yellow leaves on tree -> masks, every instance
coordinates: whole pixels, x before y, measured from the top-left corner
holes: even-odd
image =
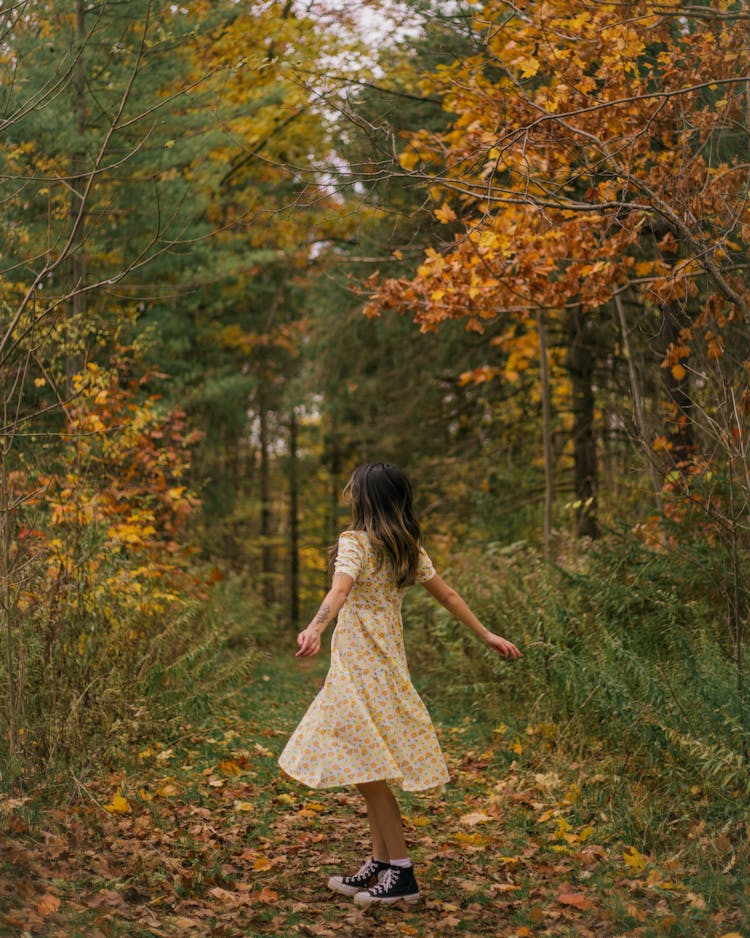
[[[709,18],[690,19],[689,28],[676,30],[674,13],[667,4],[638,3],[638,15],[623,20],[619,8],[604,3],[583,12],[570,3],[531,4],[515,15],[501,0],[488,0],[473,17],[478,51],[425,77],[423,90],[441,98],[452,123],[440,134],[416,129],[401,156],[401,165],[424,183],[440,207],[433,213],[440,223],[462,221],[462,230],[440,252],[429,248],[413,277],[374,282],[368,310],[372,316],[386,309],[412,314],[424,332],[449,319],[463,319],[470,330],[481,331],[483,321],[501,316],[521,321],[541,306],[552,321],[573,304],[595,312],[627,289],[657,307],[676,302],[703,306],[707,361],[720,361],[725,343],[718,330],[735,315],[748,316],[750,293],[739,279],[719,268],[744,263],[750,220],[740,153],[721,152],[723,128],[744,120],[744,89],[736,79],[744,42],[742,29],[714,28]],[[687,379],[685,364],[666,358],[675,382]],[[716,313],[717,297],[735,311]],[[448,201],[462,205],[457,214]],[[692,90],[711,86],[711,93]]]

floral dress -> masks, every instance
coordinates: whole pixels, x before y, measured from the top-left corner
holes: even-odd
[[[401,607],[405,589],[397,586],[388,561],[379,565],[365,531],[346,531],[340,536],[335,572],[348,574],[355,582],[339,614],[332,638],[330,669],[324,685],[295,730],[278,760],[285,773],[312,788],[326,788],[379,780],[396,781],[406,792],[437,788],[450,779],[429,714],[410,679],[404,647]],[[421,548],[417,582],[425,582],[435,574],[431,561]]]

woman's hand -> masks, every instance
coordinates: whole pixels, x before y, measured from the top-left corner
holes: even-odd
[[[522,656],[520,651],[515,644],[498,635],[490,633],[485,639],[486,644],[497,651],[507,659],[514,660]]]
[[[318,653],[321,644],[319,631],[311,624],[306,629],[299,633],[297,641],[299,649],[295,657],[301,657],[312,656]]]

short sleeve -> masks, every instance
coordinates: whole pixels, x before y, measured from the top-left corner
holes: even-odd
[[[427,553],[424,548],[420,547],[417,573],[416,580],[417,583],[422,583],[432,578],[436,573],[435,569]]]
[[[334,568],[334,575],[338,573],[348,574],[355,582],[364,564],[364,553],[363,548],[355,532],[345,531],[339,536],[337,553]]]

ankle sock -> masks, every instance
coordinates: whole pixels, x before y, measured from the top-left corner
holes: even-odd
[[[407,858],[401,859],[390,859],[390,865],[394,867],[403,868],[410,868],[412,865],[411,859]]]

